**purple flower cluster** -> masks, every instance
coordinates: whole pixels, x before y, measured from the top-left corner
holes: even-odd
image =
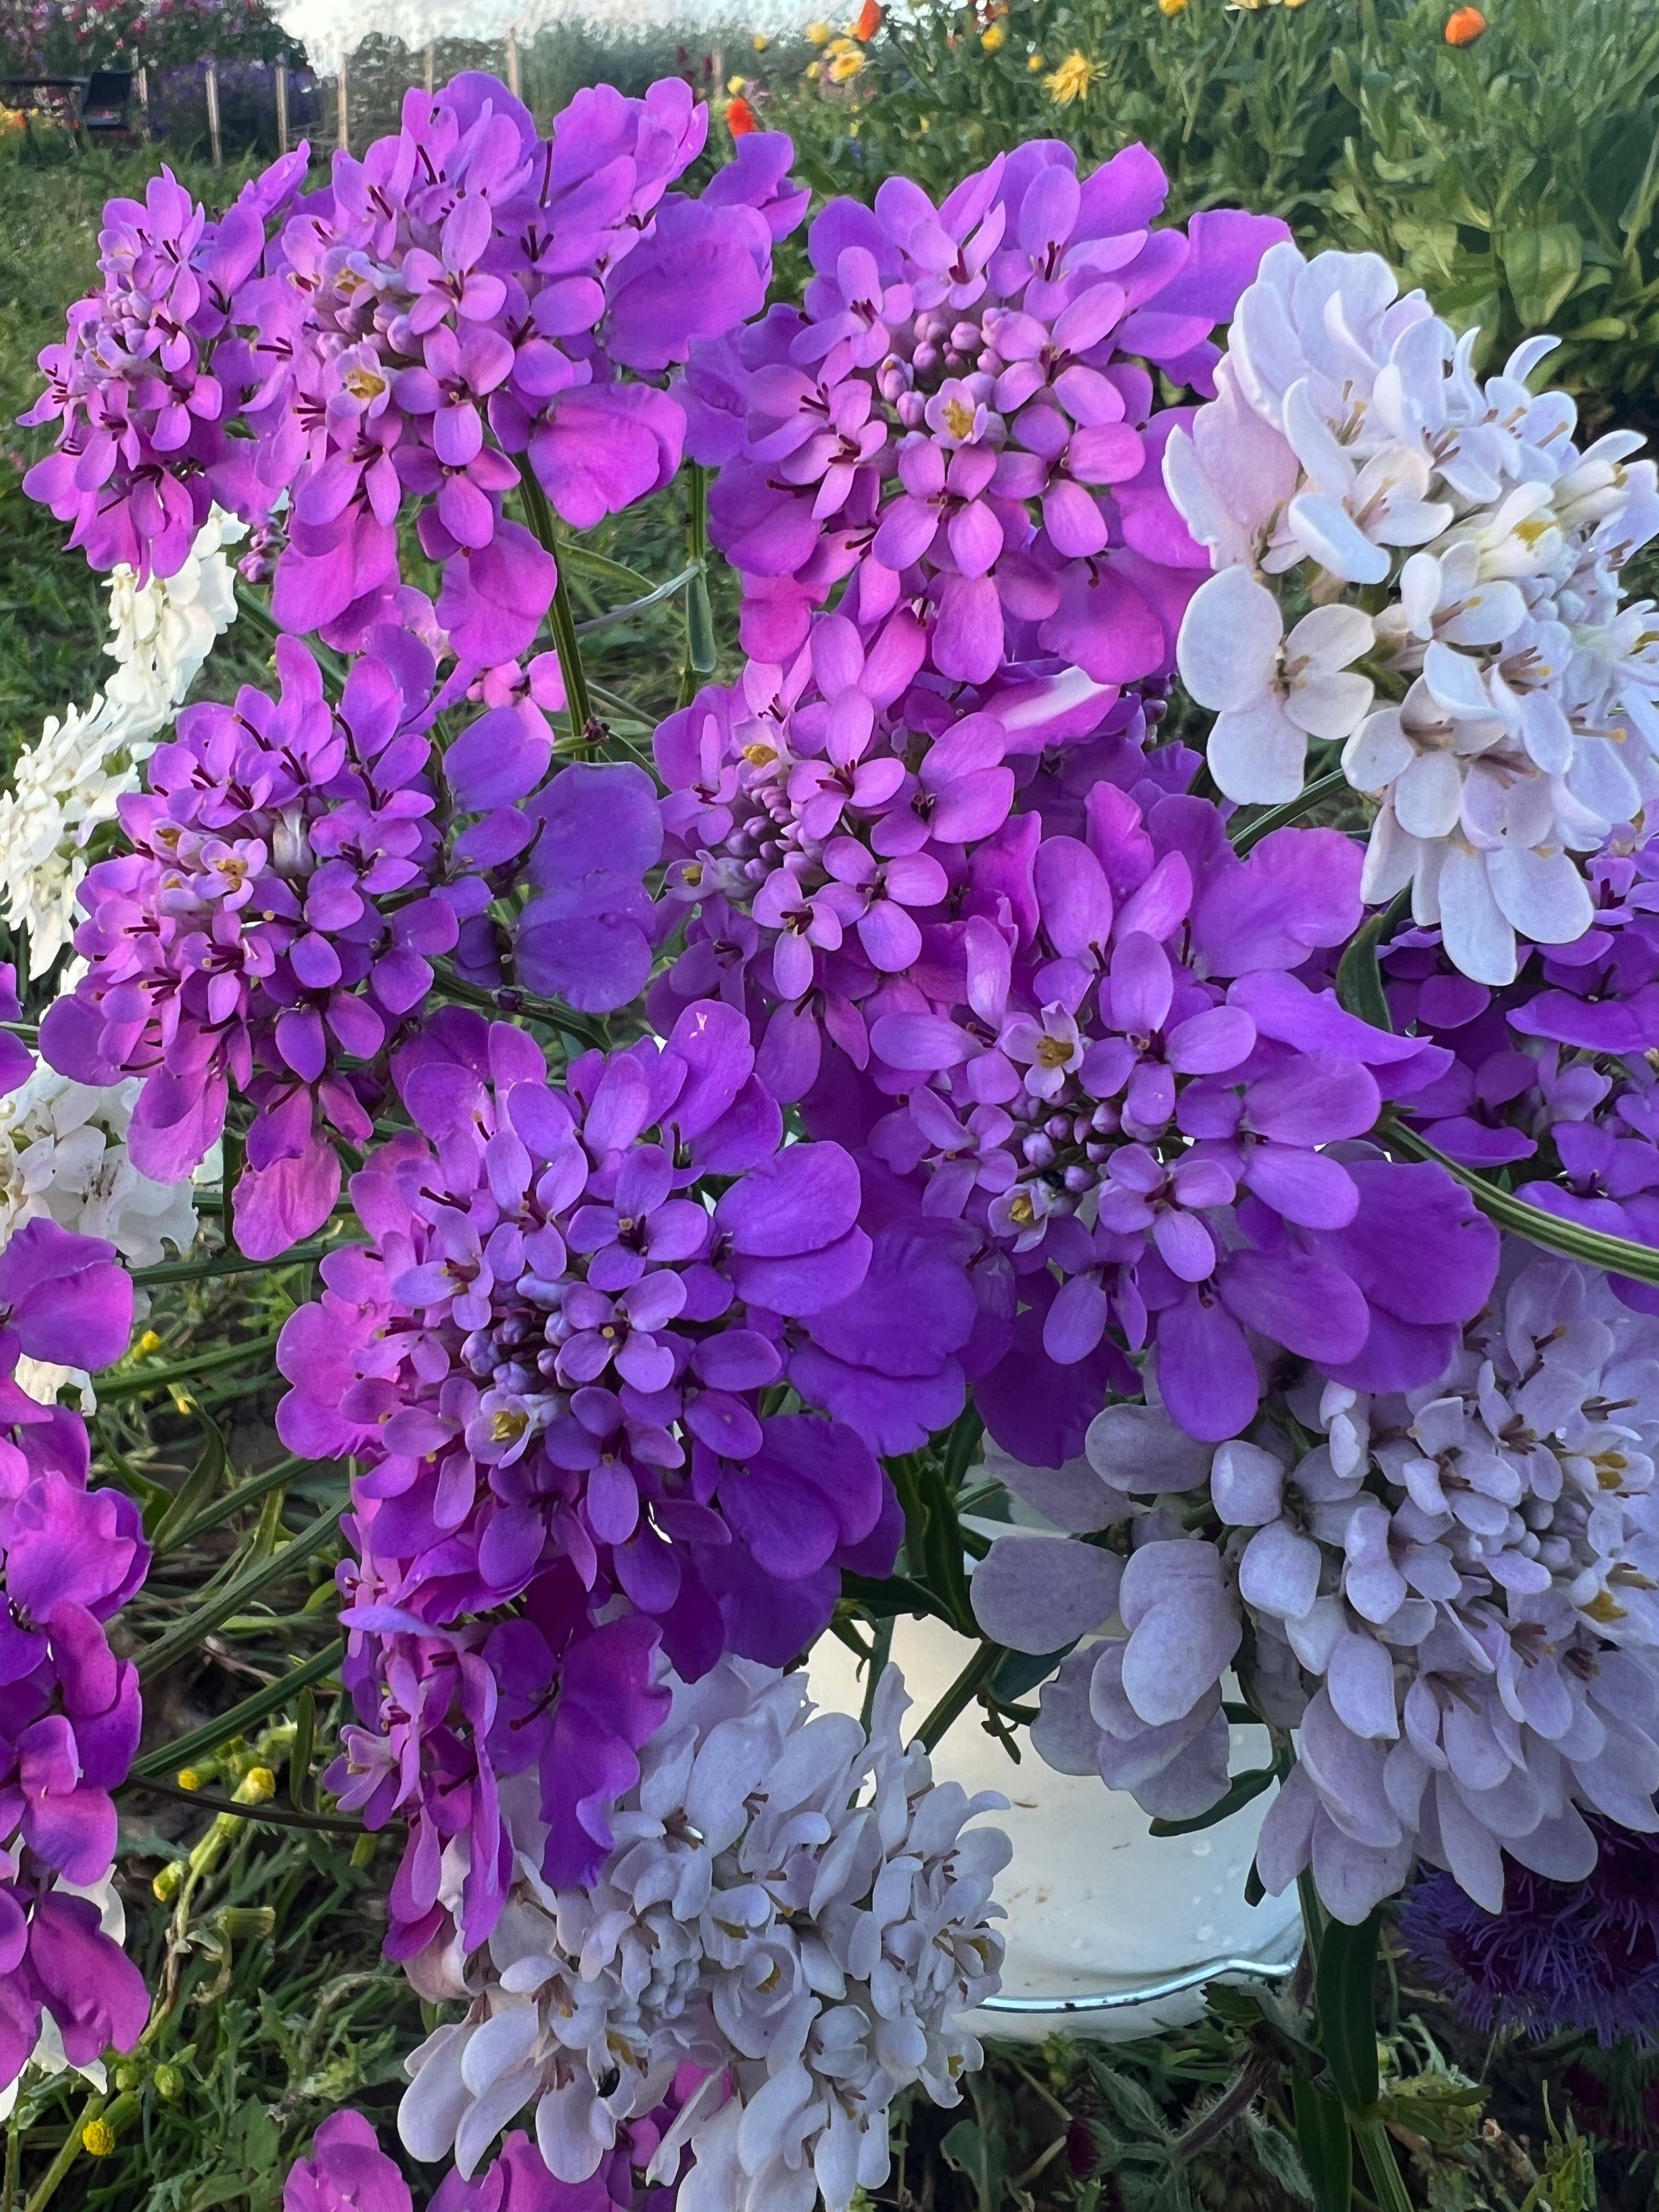
[[[559,515],[583,528],[667,483],[679,465],[685,418],[659,379],[698,340],[718,340],[764,303],[773,244],[805,214],[806,191],[787,180],[788,140],[757,133],[700,199],[669,190],[703,149],[708,112],[677,79],[631,100],[605,87],[581,91],[541,140],[527,109],[492,77],[464,74],[434,95],[409,93],[399,133],[376,142],[362,161],[338,153],[328,187],[303,195],[304,149],[271,169],[214,226],[168,176],[151,185],[148,205],[117,203],[103,240],[104,291],[74,312],[68,343],[42,356],[52,385],[29,420],[60,422],[60,447],[27,480],[101,566],[119,558],[167,575],[182,559],[211,495],[248,522],[264,523],[283,501],[286,541],[275,562],[272,607],[280,624],[357,650],[386,612],[398,581],[397,520],[412,505],[424,554],[445,567],[439,617],[461,660],[483,669],[515,659],[532,647],[556,587],[554,558],[503,507],[527,465]]]
[[[136,1164],[163,1183],[187,1176],[222,1133],[232,1088],[254,1108],[234,1207],[238,1242],[252,1257],[272,1257],[325,1221],[340,1193],[336,1137],[359,1147],[370,1137],[390,1047],[418,1018],[434,983],[434,959],[459,951],[463,929],[481,921],[497,871],[540,836],[539,867],[558,865],[561,823],[580,792],[611,811],[611,845],[623,838],[641,772],[626,767],[574,769],[532,797],[551,760],[551,738],[533,690],[545,678],[532,662],[519,696],[488,708],[437,760],[428,731],[459,677],[434,693],[434,655],[412,629],[380,623],[333,705],[309,649],[286,636],[277,645],[278,698],[244,687],[234,706],[191,708],[149,765],[149,791],[118,802],[129,850],[94,865],[81,896],[88,914],[75,940],[89,969],[74,992],[49,1010],[42,1044],[55,1067],[88,1084],[145,1078],[129,1139]],[[580,963],[579,1004],[609,1009],[632,996],[648,966],[649,950],[635,915],[648,848],[625,884],[614,867],[582,898],[532,902],[524,937],[526,980],[557,983]],[[430,615],[418,594],[404,593],[412,622]]]
[[[374,2128],[363,2116],[349,2109],[335,2112],[317,2128],[310,2156],[297,2161],[286,2177],[282,2212],[413,2212],[410,2189],[392,2160],[381,2150]]]
[[[682,1012],[665,1044],[584,1054],[552,1088],[539,1047],[520,1030],[447,1009],[395,1056],[396,1081],[417,1129],[378,1150],[352,1184],[352,1202],[373,1243],[325,1260],[326,1296],[287,1324],[278,1360],[293,1384],[278,1423],[291,1449],[368,1463],[356,1487],[357,1569],[343,1619],[375,1649],[354,1652],[352,1675],[374,1735],[349,1742],[349,1792],[374,1825],[401,1810],[412,1838],[392,1904],[399,1951],[447,1938],[446,1848],[468,1854],[459,1925],[470,1946],[493,1924],[510,1856],[496,1810],[494,1776],[540,1764],[551,1880],[580,1879],[610,1840],[605,1814],[662,1710],[650,1668],[658,1641],[682,1674],[701,1676],[726,1650],[782,1665],[829,1620],[843,1566],[886,1572],[897,1540],[896,1506],[867,1442],[892,1384],[878,1372],[862,1408],[855,1319],[874,1256],[854,1161],[835,1142],[787,1144],[741,1013],[717,1001]],[[771,1410],[791,1383],[810,1405],[818,1339],[842,1380],[834,1420]]]
[[[1167,178],[1146,148],[1130,147],[1081,181],[1067,145],[1036,140],[963,181],[938,210],[912,180],[889,179],[871,207],[837,198],[815,220],[808,240],[812,273],[802,309],[779,307],[748,331],[694,348],[683,386],[693,457],[721,468],[711,500],[712,535],[744,580],[744,647],[767,661],[791,655],[804,641],[810,612],[850,576],[843,607],[867,627],[907,599],[926,616],[933,663],[945,676],[982,684],[1007,659],[1052,653],[1100,683],[1126,684],[1169,671],[1185,604],[1209,567],[1163,487],[1163,447],[1185,411],[1156,409],[1153,371],[1208,393],[1217,350],[1209,341],[1285,228],[1274,219],[1212,210],[1181,229],[1152,228],[1167,198]]]
[[[19,1358],[104,1366],[126,1349],[133,1293],[112,1247],[40,1219],[26,1224],[0,1253],[0,2088],[17,2079],[50,2014],[71,2063],[91,2064],[111,2042],[130,2049],[148,2018],[149,1992],[119,1946],[100,1932],[98,1908],[82,1893],[106,1880],[116,1848],[116,1814],[111,1793],[125,1778],[139,1738],[137,1673],[111,1651],[105,1625],[143,1581],[149,1560],[136,1504],[115,1491],[88,1492],[88,1440],[78,1416],[30,1400],[11,1379]]]

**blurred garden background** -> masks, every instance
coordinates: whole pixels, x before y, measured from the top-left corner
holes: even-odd
[[[787,130],[814,191],[869,195],[901,170],[940,197],[967,171],[1033,137],[1063,137],[1087,167],[1141,139],[1169,171],[1173,216],[1231,204],[1283,215],[1304,245],[1378,251],[1494,361],[1530,331],[1564,335],[1551,374],[1576,392],[1586,425],[1659,428],[1659,6],[1655,0],[1041,0],[962,6],[928,0],[811,21],[787,8],[691,22],[492,15],[464,37],[452,18],[379,15],[362,37],[347,11],[276,13],[258,0],[0,0],[0,78],[131,76],[128,128],[84,140],[58,114],[0,108],[0,775],[68,703],[85,707],[106,676],[106,587],[20,486],[46,435],[15,427],[40,386],[34,358],[95,276],[101,207],[166,164],[214,208],[278,146],[280,72],[291,140],[308,139],[319,182],[332,153],[393,129],[404,90],[474,68],[508,77],[544,125],[582,85],[684,76],[711,106],[708,166],[750,128]],[[0,2212],[42,2212],[48,2203],[138,2212],[270,2211],[288,2160],[326,2113],[350,2103],[386,2118],[424,2009],[377,1947],[394,1845],[332,1820],[315,1791],[337,1723],[321,1605],[335,1563],[325,1513],[299,1547],[283,1515],[325,1499],[293,1488],[270,1428],[273,1332],[312,1286],[304,1262],[257,1277],[183,1281],[152,1268],[150,1331],[101,1395],[100,1446],[178,1490],[161,1566],[125,1618],[168,1662],[146,1691],[150,1740],[170,1749],[152,1789],[128,1798],[125,1893],[146,1978],[183,1978],[167,2046],[111,2081],[89,2136],[83,2084],[37,2090],[7,2133]],[[1287,2133],[1273,2124],[1274,2021],[1243,2000],[1182,2035],[1089,2053],[1065,2044],[994,2063],[958,2115],[920,2114],[882,2203],[940,2212],[1067,2206],[1082,2212],[1262,2211],[1311,2199]],[[1386,2029],[1424,2088],[1421,2128],[1400,2133],[1419,2201],[1439,2212],[1555,2212],[1659,2205],[1659,2062],[1626,2045],[1494,2049],[1459,2032],[1401,1966]],[[672,705],[682,615],[665,605],[614,633],[605,679],[655,713]],[[216,1741],[215,1716],[258,1695],[295,1656],[316,1662],[298,1723],[249,1721],[236,1747],[178,1775],[179,1737]],[[603,550],[654,577],[678,565],[687,524],[679,486],[627,515]],[[215,696],[266,673],[270,639],[248,618],[222,640],[199,681]],[[233,1796],[255,1769],[279,1778],[269,1822],[211,1821],[191,1791]],[[165,1649],[168,1619],[217,1592],[214,1628],[188,1650]],[[176,1945],[178,1872],[196,1849],[191,1941]],[[723,666],[734,670],[733,592],[712,592]],[[799,237],[781,263],[781,296],[803,268]],[[207,1369],[214,1387],[191,1398],[179,1378]]]

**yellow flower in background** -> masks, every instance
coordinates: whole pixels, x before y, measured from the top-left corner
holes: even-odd
[[[1072,105],[1085,98],[1100,71],[1099,65],[1078,51],[1073,51],[1044,81],[1045,88],[1056,105]]]
[[[865,67],[866,57],[861,46],[853,39],[844,37],[835,40],[830,46],[826,70],[832,82],[838,84],[848,82]]]
[[[830,25],[826,21],[820,20],[808,24],[805,33],[808,41],[814,46],[822,46],[829,43],[833,34]]]
[[[740,95],[746,88],[747,80],[740,75],[735,75],[727,80],[726,89],[728,94],[733,96]]]
[[[1006,25],[1000,20],[993,22],[981,34],[980,42],[983,50],[988,53],[994,54],[1000,50],[1006,41]]]
[[[752,41],[753,50],[757,53],[763,53],[769,49],[772,41],[770,36],[763,33],[756,33]]]
[[[1040,73],[1046,66],[1044,57],[1039,52],[1034,52],[1029,57],[1027,65],[1028,70],[1033,74]]]
[[[1184,11],[1189,3],[1189,0],[1157,0],[1160,12],[1167,18],[1171,18],[1181,12]]]

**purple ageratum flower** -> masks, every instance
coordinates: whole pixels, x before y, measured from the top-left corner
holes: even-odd
[[[252,472],[253,448],[228,434],[247,380],[261,380],[232,328],[231,305],[260,265],[268,223],[281,219],[304,178],[308,150],[302,146],[247,185],[225,216],[213,222],[167,169],[147,184],[145,202],[109,201],[100,237],[102,289],[70,307],[66,340],[40,356],[49,386],[23,422],[59,424],[58,450],[28,471],[25,489],[74,526],[70,544],[82,547],[95,568],[129,563],[142,580],[177,572],[214,502],[247,516],[265,505]]]
[[[1073,1456],[1105,1384],[1130,1394],[1139,1387],[1122,1353],[1154,1348],[1163,1399],[1182,1427],[1212,1440],[1247,1425],[1260,1397],[1259,1342],[1324,1360],[1336,1372],[1426,1379],[1445,1364],[1460,1321],[1480,1306],[1497,1264],[1497,1237],[1446,1178],[1330,1152],[1373,1126],[1382,1097],[1408,1093],[1444,1064],[1433,1047],[1370,1029],[1289,972],[1351,933],[1358,910],[1357,853],[1334,832],[1279,831],[1240,861],[1213,807],[1191,798],[1162,799],[1146,816],[1115,787],[1097,786],[1087,801],[1087,837],[1043,836],[1038,817],[1017,817],[972,856],[955,974],[937,969],[936,997],[891,992],[869,1032],[876,1084],[903,1101],[871,1132],[870,1146],[897,1175],[926,1174],[923,1213],[969,1224],[1019,1305],[1006,1358],[979,1377],[978,1402],[994,1437],[1020,1460],[1055,1466]],[[1395,1263],[1392,1208],[1410,1197],[1440,1264],[1407,1272]]]
[[[417,506],[422,550],[445,567],[439,615],[459,657],[476,669],[516,659],[531,647],[556,587],[554,559],[502,507],[526,459],[560,515],[582,528],[666,483],[678,465],[684,428],[680,405],[654,381],[697,340],[720,337],[763,304],[773,242],[801,218],[806,194],[787,182],[788,141],[767,137],[697,201],[666,190],[702,149],[708,115],[677,79],[629,101],[606,87],[581,92],[541,141],[528,111],[493,78],[466,74],[434,95],[409,94],[399,133],[375,143],[362,161],[338,154],[328,187],[293,201],[304,151],[268,173],[216,228],[174,184],[152,187],[155,211],[107,246],[105,294],[77,312],[68,343],[45,361],[56,380],[33,419],[63,418],[64,447],[30,477],[101,564],[153,539],[161,574],[188,548],[190,495],[151,453],[179,447],[195,477],[234,455],[238,470],[216,488],[227,507],[262,523],[282,493],[291,500],[274,571],[273,608],[282,624],[358,649],[398,582],[397,520],[406,500]],[[136,361],[118,343],[130,321],[143,326]],[[136,411],[149,437],[119,434]],[[173,385],[156,384],[156,344]]]
[[[1401,1934],[1416,1961],[1466,2021],[1480,2033],[1516,2033],[1540,2040],[1562,2033],[1593,2035],[1603,2050],[1627,2039],[1647,2049],[1659,2040],[1659,1891],[1656,1841],[1591,1816],[1599,1853],[1594,1869],[1583,1881],[1559,1881],[1519,1866],[1509,1873],[1502,1912],[1487,1913],[1444,1872],[1427,1872],[1408,1891],[1398,1920]]]
[[[336,2111],[317,2128],[310,2156],[297,2161],[288,2174],[283,2189],[283,2212],[413,2212],[410,2190],[395,2164],[380,2148],[374,2128],[365,2117],[351,2110]]]
[[[1055,653],[1103,683],[1130,682],[1168,669],[1185,603],[1209,566],[1163,489],[1162,449],[1181,412],[1155,413],[1151,362],[1174,382],[1211,392],[1212,328],[1225,319],[1284,225],[1229,210],[1200,215],[1182,231],[1152,229],[1168,182],[1147,149],[1133,146],[1081,181],[1067,146],[1035,141],[964,180],[938,210],[909,179],[889,179],[871,208],[833,200],[809,234],[813,275],[802,310],[779,307],[750,331],[694,350],[682,389],[694,457],[721,468],[711,501],[712,535],[744,578],[744,645],[765,660],[785,659],[802,643],[810,611],[851,574],[859,620],[868,626],[907,598],[926,611],[933,664],[948,677],[982,683],[1005,659]]]
[[[99,1913],[83,1897],[63,1893],[59,1881],[85,1890],[107,1880],[117,1842],[113,1791],[125,1778],[137,1746],[141,1719],[137,1669],[112,1655],[104,1625],[142,1583],[149,1560],[136,1504],[121,1492],[86,1491],[88,1449],[84,1425],[69,1412],[35,1406],[29,1426],[0,1437],[0,2088],[15,2080],[36,2044],[44,2012],[55,2020],[71,2062],[87,2065],[112,2042],[130,2049],[145,2024],[149,1998],[137,1972],[99,1928]],[[33,1226],[29,1224],[0,1259],[0,1276]],[[81,1289],[96,1293],[96,1278],[82,1273]],[[89,1243],[58,1233],[66,1245]]]

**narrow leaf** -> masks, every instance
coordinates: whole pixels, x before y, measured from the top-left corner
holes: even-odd
[[[1380,2092],[1373,1986],[1380,1923],[1376,1911],[1358,1928],[1328,1919],[1320,1945],[1316,1975],[1316,1993],[1320,2044],[1342,2105],[1350,2114],[1363,2113],[1376,2106]]]
[[[1350,2212],[1352,2198],[1352,2141],[1347,2119],[1339,2102],[1318,2088],[1308,2076],[1297,2073],[1292,2081],[1292,2101],[1298,2144],[1313,2192],[1316,2212]]]
[[[224,1585],[213,1599],[197,1608],[175,1627],[137,1655],[140,1679],[148,1680],[195,1649],[204,1636],[245,1607],[252,1599],[284,1579],[336,1534],[344,1508],[343,1503],[319,1516],[307,1528],[278,1550]]]
[[[307,1662],[276,1682],[265,1686],[212,1721],[183,1736],[143,1753],[133,1762],[130,1773],[134,1779],[162,1778],[212,1753],[283,1706],[302,1691],[325,1680],[337,1669],[344,1656],[344,1639],[337,1639]]]
[[[1412,1129],[1395,1121],[1388,1126],[1387,1141],[1415,1158],[1438,1165],[1471,1193],[1478,1206],[1497,1225],[1532,1243],[1582,1261],[1598,1270],[1659,1285],[1659,1249],[1598,1231],[1550,1212],[1498,1188],[1480,1175],[1453,1160]]]

